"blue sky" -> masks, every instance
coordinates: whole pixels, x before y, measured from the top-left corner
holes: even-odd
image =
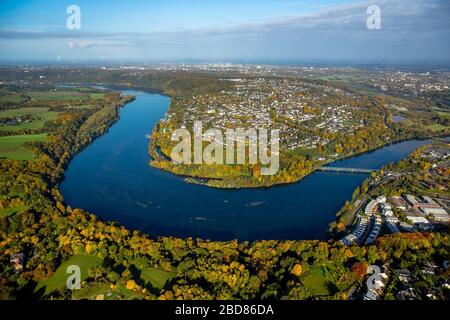
[[[352,1],[336,0],[317,1],[311,0],[296,1],[292,0],[230,0],[226,1],[198,0],[166,0],[162,1],[142,0],[108,0],[91,0],[59,1],[37,0],[32,1],[2,0],[0,4],[1,11],[0,22],[2,27],[6,27],[25,29],[46,28],[56,30],[65,28],[66,9],[69,5],[74,4],[80,7],[84,16],[83,27],[91,31],[101,31],[128,32],[137,31],[144,32],[177,30],[181,28],[197,28],[245,23],[252,21],[261,21],[279,16],[288,16],[311,12],[327,6]]]
[[[0,0],[0,60],[7,61],[56,60],[64,62],[77,61],[132,61],[149,62],[180,61],[194,59],[207,61],[220,60],[281,60],[337,62],[341,61],[352,62],[408,62],[413,61],[448,62],[450,54],[450,6],[448,0],[315,0],[207,0],[162,0],[158,1],[122,0],[80,0],[62,1],[34,0],[26,1]],[[66,26],[66,8],[73,3],[81,8],[81,30],[68,30]],[[367,7],[373,4],[380,6],[382,22],[381,30],[368,30],[366,26]]]

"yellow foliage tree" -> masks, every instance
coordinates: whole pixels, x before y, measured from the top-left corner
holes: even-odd
[[[128,280],[126,286],[127,289],[129,290],[133,290],[135,289],[137,285],[134,280]]]
[[[296,264],[293,268],[291,272],[294,275],[298,277],[302,274],[302,266],[300,264]]]

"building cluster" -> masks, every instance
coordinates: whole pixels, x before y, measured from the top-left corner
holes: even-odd
[[[227,79],[235,84],[233,89],[214,94],[197,95],[192,97],[192,102],[183,107],[183,114],[182,125],[187,128],[192,128],[194,121],[202,121],[205,127],[215,128],[223,131],[228,128],[261,129],[280,129],[281,146],[286,149],[307,148],[315,148],[319,145],[326,145],[329,141],[322,136],[326,133],[342,132],[350,134],[364,125],[364,121],[355,110],[355,108],[343,103],[336,103],[343,97],[348,98],[349,93],[337,88],[333,88],[320,84],[291,79],[245,78]],[[162,122],[171,120],[169,115]]]
[[[363,296],[363,300],[369,300],[373,301],[379,299],[383,292],[389,279],[388,274],[389,271],[386,265],[379,268],[379,270],[375,269],[375,275],[368,278],[366,283],[367,285],[367,290]]]
[[[422,158],[426,158],[432,160],[445,160],[449,158],[450,158],[450,151],[448,148],[440,147],[436,147],[434,146],[422,152],[421,155]]]
[[[8,117],[4,118],[0,118],[0,126],[2,125],[6,125],[10,126],[19,125],[23,123],[27,123],[32,122],[32,119],[30,118],[31,117],[26,115],[24,116]]]
[[[366,206],[363,214],[358,215],[352,232],[340,240],[344,245],[349,245],[353,243],[369,245],[374,242],[382,232],[389,233],[427,231],[434,229],[435,223],[446,223],[450,222],[450,216],[445,208],[434,199],[428,196],[417,197],[411,194],[407,194],[401,197],[391,197],[387,200],[386,196],[381,196],[368,202]]]
[[[436,201],[428,196],[422,196],[420,199],[412,195],[406,195],[406,198],[411,208],[406,210],[406,215],[407,219],[417,225],[422,226],[429,224],[427,219],[431,219],[435,221],[444,222],[450,222],[450,217],[445,209]]]
[[[365,244],[369,244],[373,243],[376,239],[381,231],[381,227],[382,221],[379,215],[375,214],[378,207],[386,202],[386,197],[381,196],[376,199],[369,201],[365,209],[364,214],[357,217],[357,222],[352,232],[339,241],[345,245],[349,245],[353,243],[356,243],[360,245]]]
[[[424,73],[397,71],[395,72],[385,72],[378,77],[373,77],[370,81],[373,86],[383,91],[396,92],[405,95],[417,95],[428,92],[438,92],[448,90],[450,87],[450,82],[448,77],[448,73],[444,72]]]
[[[431,276],[448,272],[449,266],[449,261],[445,261],[439,266],[431,261],[426,262],[418,268],[418,272],[413,272],[408,269],[392,269],[392,265],[386,264],[379,266],[373,265],[368,267],[368,276],[364,286],[362,286],[362,300],[378,300],[383,299],[383,295],[387,290],[394,295],[397,300],[414,300],[419,299],[416,284],[417,281],[423,281],[423,276]],[[425,297],[430,300],[436,300],[440,288],[450,289],[450,285],[447,280],[438,282],[436,286],[432,288],[426,293]],[[395,286],[388,289],[389,285],[391,284],[390,279],[396,279]]]

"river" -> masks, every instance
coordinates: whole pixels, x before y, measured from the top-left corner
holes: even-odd
[[[335,220],[335,214],[351,196],[354,190],[368,176],[364,174],[351,174],[316,172],[297,183],[265,189],[222,190],[186,183],[181,177],[149,167],[148,142],[146,136],[167,111],[170,97],[125,89],[124,94],[135,95],[136,99],[120,110],[120,120],[113,125],[107,133],[97,139],[74,157],[65,173],[65,178],[60,187],[67,204],[74,208],[81,208],[96,214],[101,219],[118,222],[132,229],[137,229],[152,236],[198,237],[215,240],[226,240],[235,239],[252,241],[259,239],[326,239],[328,224]],[[369,168],[377,169],[390,162],[394,162],[404,158],[415,149],[429,141],[410,140],[387,146],[378,150],[335,162],[334,166]]]

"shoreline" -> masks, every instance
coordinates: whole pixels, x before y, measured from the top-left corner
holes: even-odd
[[[171,161],[165,154],[160,154],[161,151],[156,150],[160,148],[158,145],[154,145],[152,140],[149,144],[149,152],[150,158],[149,165],[155,168],[172,174],[181,178],[185,182],[204,186],[217,189],[229,190],[252,189],[266,189],[274,187],[294,184],[299,182],[318,171],[319,167],[327,166],[340,161],[347,160],[361,156],[365,154],[369,154],[390,146],[404,142],[411,141],[422,141],[432,139],[440,139],[450,137],[449,133],[441,135],[434,135],[422,137],[417,136],[413,136],[409,138],[404,138],[392,141],[386,144],[361,152],[335,159],[332,161],[324,162],[319,166],[315,166],[314,169],[305,175],[291,182],[281,182],[268,185],[242,186],[231,186],[227,187],[208,184],[209,181],[224,181],[220,178],[211,178],[197,177],[184,174],[178,174],[170,170],[152,165],[154,158],[151,154],[152,149],[159,154],[157,155],[163,158],[167,161]],[[376,168],[376,172],[382,168]],[[201,180],[205,180],[207,182],[202,182]]]
[[[424,141],[422,140],[450,137],[450,133],[445,133],[441,135],[437,134],[436,135],[420,136],[415,135],[410,137],[394,140],[386,144],[378,146],[368,150],[345,156],[328,161],[323,162],[320,166],[316,166],[308,173],[291,182],[275,182],[269,185],[235,186],[228,186],[230,187],[212,185],[198,180],[215,181],[224,181],[220,178],[211,178],[197,177],[184,174],[178,174],[172,171],[152,165],[152,161],[155,159],[152,155],[152,150],[154,150],[158,156],[165,158],[166,162],[171,160],[159,150],[160,146],[153,144],[153,137],[149,143],[148,152],[150,158],[148,164],[152,167],[172,174],[180,178],[187,183],[195,184],[217,189],[229,190],[252,189],[268,189],[273,187],[289,185],[297,183],[314,173],[321,167],[329,165],[339,161],[351,159],[365,154],[369,154],[376,151],[389,146],[407,141],[415,140]],[[84,85],[94,87],[103,87],[107,90],[115,91],[133,90],[151,94],[158,94],[172,99],[172,96],[162,90],[136,86],[118,85],[103,83],[94,83],[86,82],[84,83],[64,83],[58,85]],[[119,109],[124,107],[130,102],[134,101],[136,97],[132,97],[132,99],[119,107]],[[114,122],[110,124],[108,129],[115,123],[120,120],[120,113],[118,117]],[[159,121],[152,129],[152,137],[155,130],[159,123]],[[88,144],[72,156],[74,156],[88,145]],[[169,103],[167,110],[169,110],[171,101]],[[102,135],[106,133],[107,129]]]
[[[283,183],[278,183],[268,186],[242,187],[238,187],[222,188],[218,187],[210,186],[204,183],[198,183],[192,182],[188,180],[189,176],[184,176],[165,170],[155,167],[156,169],[168,172],[182,179],[186,183],[191,183],[211,188],[218,189],[234,191],[234,190],[247,189],[267,189],[275,187],[281,187],[298,183],[309,176],[317,170],[315,169],[309,173],[303,176],[299,179],[293,182]],[[334,162],[339,161],[346,159],[350,159],[367,153],[371,153],[390,145],[397,144],[406,141],[414,140],[418,140],[423,141],[431,138],[427,137],[411,137],[413,138],[408,138],[397,140],[370,150],[349,156],[337,159],[333,161],[323,164],[327,165]],[[120,120],[120,113],[119,116],[116,120],[109,124],[108,128],[102,135],[108,132],[109,128],[115,123]],[[119,109],[127,106],[127,104],[134,101],[132,98],[131,100],[122,105],[121,105]],[[69,162],[65,164],[68,165],[73,158],[78,154],[78,152],[71,156]],[[449,135],[433,136],[432,138],[439,138],[446,137]],[[98,218],[99,220],[106,221],[111,221],[111,219],[101,219],[94,213]],[[85,145],[83,149],[96,140],[94,139],[89,143]],[[326,240],[332,239],[328,234]],[[125,90],[134,90],[134,88],[128,88]],[[260,240],[255,240],[251,242],[259,241]],[[95,138],[101,137],[100,135]],[[57,185],[57,186],[59,190],[59,185]],[[334,213],[336,215],[338,211]],[[159,93],[153,93],[156,94],[161,94]],[[219,241],[217,240],[211,240],[214,241]],[[376,169],[377,171],[380,169]]]

